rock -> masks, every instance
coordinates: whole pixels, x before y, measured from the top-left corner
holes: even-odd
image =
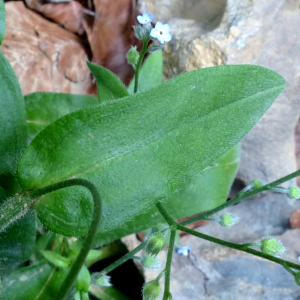
[[[88,68],[85,61],[87,55],[85,47],[80,38],[55,24],[45,19],[38,14],[26,8],[23,2],[10,2],[6,4],[7,28],[5,37],[1,46],[1,50],[10,62],[20,82],[22,91],[24,95],[38,91],[71,93],[78,94],[89,94],[94,85]]]

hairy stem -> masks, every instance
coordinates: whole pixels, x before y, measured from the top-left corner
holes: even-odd
[[[167,260],[165,268],[165,282],[164,291],[163,300],[168,300],[170,292],[170,285],[171,267],[172,259],[175,241],[176,233],[176,228],[171,228],[171,234],[170,239],[168,252],[167,256]]]
[[[245,244],[238,244],[225,241],[205,234],[196,231],[185,227],[178,223],[177,228],[179,230],[195,236],[212,242],[217,244],[231,248],[238,250],[257,256],[274,262],[282,265],[283,266],[285,265],[291,268],[295,269],[300,270],[300,265],[272,256],[256,250],[245,247]]]
[[[133,258],[135,254],[144,248],[146,244],[146,242],[145,241],[140,244],[140,245],[130,252],[129,252],[119,259],[104,269],[100,272],[101,275],[105,275],[112,271],[119,266],[128,260]]]
[[[61,286],[55,298],[56,299],[64,300],[74,283],[81,268],[84,263],[90,249],[91,249],[93,241],[97,232],[97,229],[101,219],[102,207],[101,198],[99,193],[96,187],[90,181],[82,179],[71,179],[61,182],[36,190],[29,192],[30,198],[37,198],[41,196],[60,189],[73,186],[82,186],[88,189],[91,193],[93,198],[94,204],[94,211],[91,224],[89,230],[79,254],[70,269],[67,276]]]
[[[140,54],[140,55],[136,68],[134,69],[135,73],[135,78],[134,89],[134,93],[137,93],[138,88],[139,74],[140,67],[142,63],[144,57],[147,52],[148,52],[147,47],[149,40],[147,41],[143,41],[143,45],[142,50]]]
[[[204,219],[218,212],[235,204],[240,201],[259,193],[265,191],[269,190],[280,184],[281,184],[298,176],[300,176],[300,170],[297,171],[292,173],[275,181],[272,182],[252,191],[247,192],[238,194],[238,196],[227,202],[215,208],[190,219],[182,222],[179,224],[184,226]]]

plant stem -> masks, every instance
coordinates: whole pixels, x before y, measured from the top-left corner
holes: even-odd
[[[245,244],[238,244],[229,242],[210,236],[193,230],[185,227],[178,223],[177,228],[179,230],[195,236],[212,242],[217,244],[231,248],[245,252],[274,262],[282,265],[283,266],[285,265],[291,268],[295,269],[300,270],[300,265],[272,256],[256,250],[245,247]]]
[[[101,275],[105,275],[112,271],[119,266],[128,260],[133,258],[135,254],[144,248],[146,244],[146,242],[145,241],[140,244],[140,245],[130,252],[126,254],[122,257],[104,269],[100,272]]]
[[[134,89],[134,93],[137,93],[138,88],[139,74],[139,70],[142,63],[144,57],[147,52],[148,52],[147,47],[149,40],[145,40],[147,41],[143,41],[143,45],[141,53],[136,67],[134,70],[135,72],[135,78]]]
[[[74,283],[81,268],[84,263],[89,251],[92,246],[93,241],[96,234],[101,219],[102,207],[101,198],[99,193],[96,187],[90,181],[83,179],[71,179],[65,181],[54,184],[41,189],[35,190],[29,193],[32,198],[37,198],[41,196],[60,189],[73,186],[82,186],[88,189],[91,193],[93,198],[94,204],[94,211],[91,223],[89,230],[79,254],[70,269],[67,276],[61,286],[55,298],[56,299],[64,300]]]
[[[170,292],[170,284],[171,266],[173,253],[175,241],[176,233],[176,228],[171,228],[171,234],[170,239],[168,252],[167,256],[167,260],[165,268],[165,282],[164,291],[163,300],[168,300],[168,299]]]
[[[182,222],[179,224],[184,226],[204,219],[226,208],[235,204],[240,201],[259,193],[265,191],[269,190],[282,183],[294,178],[298,176],[300,176],[300,170],[297,171],[292,173],[275,181],[272,182],[252,191],[247,192],[238,194],[238,196],[227,202],[215,208],[190,219]]]

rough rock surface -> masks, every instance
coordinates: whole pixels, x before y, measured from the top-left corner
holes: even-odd
[[[257,64],[274,70],[286,78],[286,89],[260,121],[244,139],[242,143],[242,158],[237,182],[247,185],[251,179],[258,178],[265,182],[271,182],[296,170],[295,141],[295,129],[300,113],[299,97],[300,93],[299,77],[300,73],[300,60],[299,56],[300,42],[296,28],[300,28],[299,0],[228,0],[227,7],[219,26],[215,30],[209,31],[209,18],[200,20],[186,20],[184,13],[172,15],[172,10],[167,10],[165,19],[158,14],[161,21],[168,21],[171,27],[173,39],[165,48],[165,78],[170,78],[180,73],[200,68],[224,64]],[[200,299],[220,300],[225,299],[268,299],[277,300],[300,299],[300,289],[294,282],[293,277],[280,266],[236,251],[208,243],[190,236],[184,236],[182,243],[193,247],[188,258],[174,254],[171,288],[175,300]],[[242,218],[239,224],[231,228],[222,228],[217,224],[201,227],[200,231],[231,241],[242,243],[256,241],[265,236],[275,235],[279,237],[288,250],[285,258],[296,262],[300,248],[299,229],[290,229],[289,219],[293,212],[300,207],[298,202],[287,199],[284,195],[272,193],[263,193],[226,210]],[[167,0],[145,0],[140,2],[144,11],[147,7],[148,12],[162,12],[166,7]],[[150,279],[155,277],[152,271],[145,270],[146,278]],[[160,256],[165,261],[166,250]],[[179,9],[180,7],[173,0],[173,5]],[[289,186],[290,182],[283,185]]]
[[[26,8],[23,2],[11,2],[6,3],[7,27],[5,38],[0,48],[11,64],[21,84],[21,88],[24,95],[37,91],[60,92],[78,94],[89,94],[93,84],[89,69],[86,64],[86,50],[80,38],[55,24],[45,19],[38,14]]]

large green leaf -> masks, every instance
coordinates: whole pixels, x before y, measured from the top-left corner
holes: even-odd
[[[6,26],[6,18],[5,5],[3,0],[0,0],[0,46],[2,42],[5,34]]]
[[[6,273],[8,268],[12,267],[17,264],[22,263],[28,260],[33,252],[34,248],[36,233],[36,226],[35,213],[32,212],[21,219],[17,221],[7,228],[6,231],[0,233],[0,275]]]
[[[150,55],[146,60],[140,69],[139,78],[138,92],[144,91],[149,89],[157,85],[161,84],[162,80],[163,72],[163,62],[162,51],[158,51]],[[131,94],[135,93],[134,92],[134,79],[133,79],[128,87],[128,92]]]
[[[164,205],[173,218],[177,219],[189,216],[212,209],[226,202],[229,191],[236,174],[238,168],[240,155],[240,144],[239,144],[229,151],[215,163],[205,169],[186,183],[182,189],[176,192],[169,198],[164,201]],[[114,230],[111,230],[109,235],[99,233],[95,241],[95,245],[100,246],[127,235],[141,231],[154,227],[161,223],[165,223],[165,221],[158,211],[153,205],[150,209],[143,213],[134,217],[130,221],[126,222]]]
[[[5,173],[14,173],[16,168],[17,162],[25,148],[27,143],[27,134],[25,114],[24,101],[17,77],[4,55],[0,51],[0,126],[1,130],[0,141],[0,174]]]
[[[18,80],[13,70],[4,55],[0,52],[0,126],[1,130],[0,141],[0,162],[1,186],[3,190],[1,194],[0,203],[7,197],[18,191],[18,183],[14,175],[16,171],[17,161],[26,148],[27,140],[27,131],[25,115],[24,101],[19,84]],[[6,231],[0,233],[0,272],[6,272],[6,268],[15,263],[21,263],[28,260],[33,250],[33,246],[35,241],[35,214],[30,214],[8,227]],[[3,2],[0,0],[0,40],[3,27]],[[0,206],[0,215],[6,215],[1,209],[4,206]]]
[[[78,95],[58,93],[37,92],[25,96],[26,116],[29,134],[29,139],[32,140],[40,131],[53,122],[59,118],[65,115],[78,110],[94,105],[99,104],[98,98],[92,96],[86,95]]]
[[[40,187],[69,178],[79,177],[90,180],[99,188],[103,201],[103,217],[100,227],[102,232],[114,230],[153,205],[157,200],[170,198],[190,180],[228,151],[249,131],[269,107],[284,87],[284,79],[275,72],[261,67],[244,65],[240,66],[223,66],[203,69],[181,75],[157,87],[133,96],[78,111],[67,115],[48,126],[35,138],[19,162],[18,175],[24,190]],[[83,188],[72,187],[45,196],[35,204],[41,220],[53,231],[67,235],[83,235],[90,221],[87,217],[82,218],[80,211],[92,210],[91,199]],[[40,212],[48,210],[48,214]]]
[[[31,300],[53,300],[54,292],[58,290],[66,275],[69,269],[61,269],[59,270],[44,261],[35,264],[18,270],[19,271],[14,272],[3,280],[2,285],[2,289],[1,300],[14,300],[18,299]]]
[[[95,77],[97,82],[98,97],[101,102],[108,100],[111,100],[120,98],[125,97],[129,95],[126,88],[119,78],[109,70],[102,67],[96,64],[87,61],[88,66]]]

